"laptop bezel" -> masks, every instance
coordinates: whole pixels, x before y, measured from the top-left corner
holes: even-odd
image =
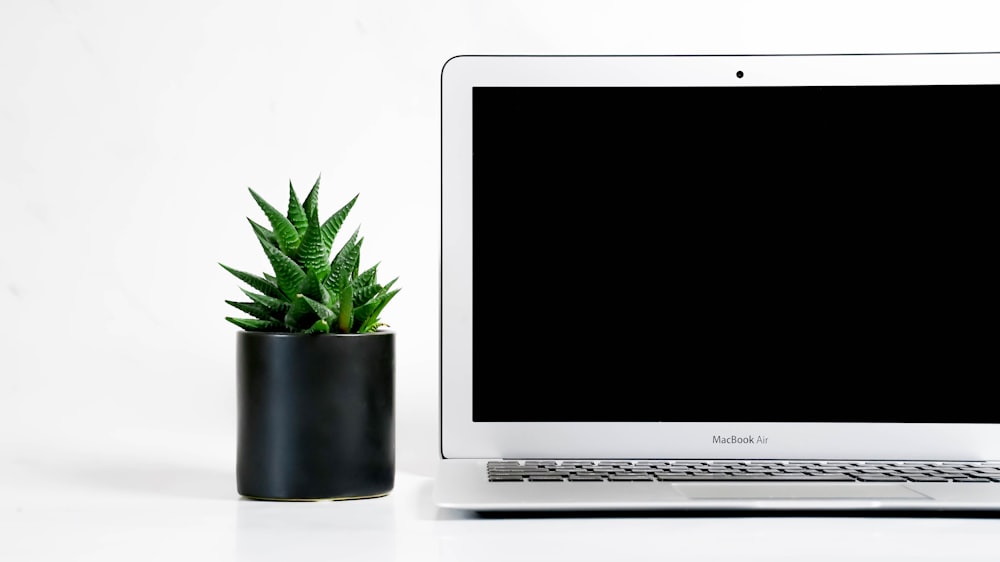
[[[440,441],[442,458],[635,458],[950,459],[979,460],[1000,458],[1000,424],[824,423],[628,423],[583,422],[575,423],[472,422],[472,119],[471,96],[473,86],[793,86],[948,84],[1000,83],[1000,53],[889,53],[883,54],[749,55],[559,55],[466,55],[450,58],[442,68],[441,85]],[[664,396],[665,405],[690,398]]]

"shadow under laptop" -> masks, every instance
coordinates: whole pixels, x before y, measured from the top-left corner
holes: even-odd
[[[960,558],[964,551],[978,556],[993,550],[999,521],[976,519],[957,522],[953,513],[937,517],[895,517],[889,513],[766,511],[624,511],[505,512],[479,512],[472,518],[436,522],[433,529],[438,540],[439,559],[449,561],[538,559],[539,554],[577,560],[730,560],[734,559],[779,561],[824,560],[948,560]]]
[[[452,513],[443,514],[442,518],[455,519],[468,519],[472,518],[496,520],[507,519],[650,519],[662,518],[675,519],[704,518],[708,519],[729,518],[875,518],[883,519],[900,518],[910,519],[921,518],[936,518],[959,519],[971,518],[984,519],[1000,519],[1000,513],[978,510],[859,510],[792,510],[788,509],[732,510],[699,509],[679,510],[574,510],[540,511],[509,510],[499,511],[479,511],[448,509],[439,510]]]

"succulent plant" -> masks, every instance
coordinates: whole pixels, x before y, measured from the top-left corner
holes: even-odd
[[[261,276],[218,264],[256,291],[240,288],[250,301],[225,301],[253,318],[225,317],[228,321],[248,331],[315,333],[368,333],[388,325],[380,321],[379,314],[400,289],[392,289],[398,277],[383,286],[377,282],[377,264],[359,273],[362,241],[357,228],[331,259],[330,255],[335,237],[358,198],[354,197],[324,222],[319,222],[318,201],[320,181],[318,177],[306,198],[300,201],[290,180],[287,211],[284,215],[249,187],[250,193],[264,213],[270,225],[269,229],[247,218],[273,269],[273,275],[266,272]]]

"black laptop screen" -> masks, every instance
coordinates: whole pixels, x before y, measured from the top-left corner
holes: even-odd
[[[473,421],[999,422],[1000,412],[991,389],[997,377],[997,206],[995,202],[1000,86],[871,86],[863,87],[565,88],[476,87],[473,91]]]

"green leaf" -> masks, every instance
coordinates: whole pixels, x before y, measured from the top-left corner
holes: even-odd
[[[285,316],[284,321],[285,325],[294,330],[301,330],[314,322],[313,318],[315,317],[312,309],[306,301],[304,297],[297,295]]]
[[[277,320],[280,320],[290,307],[290,302],[279,298],[275,298],[265,295],[241,289],[244,294],[254,302],[268,309],[273,317]]]
[[[353,303],[356,308],[367,302],[382,290],[382,286],[377,283],[376,272],[378,264],[357,276],[350,282],[354,293]]]
[[[311,275],[318,280],[324,280],[330,274],[330,267],[327,262],[329,258],[329,247],[324,246],[321,228],[315,207],[311,207],[307,212],[308,225],[299,247],[298,258],[299,262],[303,264]]]
[[[350,279],[352,271],[347,263],[344,263],[336,275],[331,275],[329,279],[335,279],[332,283],[333,288],[329,291],[334,294],[338,302],[339,303],[345,289],[354,290],[351,286]],[[353,298],[352,300],[352,307],[353,305]]]
[[[362,273],[356,276],[352,282],[357,286],[365,286],[370,285],[376,282],[377,273],[377,269],[380,263],[377,263]]]
[[[254,228],[256,232],[264,236],[264,237],[269,243],[275,247],[279,247],[277,240],[272,231],[261,225],[253,220],[248,218],[248,220]]]
[[[333,310],[321,303],[304,295],[299,295],[321,319],[328,323],[334,319],[336,315]]]
[[[272,244],[267,241],[265,234],[259,230],[259,225],[250,221],[261,244],[271,264],[277,279],[277,285],[286,296],[291,298],[299,292],[299,287],[306,276],[305,272],[293,260]]]
[[[357,333],[366,333],[374,330],[379,325],[379,315],[388,303],[401,289],[395,289],[373,300],[375,306],[359,328]]]
[[[277,322],[257,319],[245,319],[229,317],[225,317],[226,320],[248,331],[266,331],[270,332],[274,331],[281,332],[287,331],[283,325]]]
[[[352,283],[353,299],[353,304],[355,308],[360,307],[369,302],[376,296],[382,292],[383,287],[377,283],[361,286]]]
[[[381,310],[398,290],[390,291],[390,290],[399,278],[397,277],[384,286],[381,286],[377,295],[368,300],[364,305],[357,307],[355,311],[356,321],[361,318],[363,323],[366,322],[370,324],[375,322]]]
[[[262,320],[277,321],[278,319],[274,318],[270,310],[266,307],[254,302],[239,302],[230,300],[226,300],[225,302],[250,315]]]
[[[288,218],[262,198],[251,188],[248,188],[251,194],[267,217],[271,225],[275,237],[282,252],[289,256],[294,256],[300,241],[299,235],[295,227]]]
[[[274,282],[268,280],[244,271],[237,270],[220,263],[219,265],[241,280],[248,284],[252,287],[271,297],[281,297],[281,291]]]
[[[287,217],[295,227],[301,237],[307,227],[307,217],[302,205],[298,198],[291,181],[289,181],[289,195]]]
[[[323,242],[327,249],[328,255],[331,250],[333,243],[339,230],[346,219],[351,209],[354,205],[359,195],[355,195],[351,200],[335,213],[328,218],[322,225],[322,230]]]
[[[319,319],[310,327],[303,333],[329,333],[329,325],[324,319]]]
[[[307,275],[299,288],[298,292],[315,300],[329,306],[331,302],[330,292],[319,280],[312,276]]]
[[[324,283],[333,293],[339,294],[347,282],[349,282],[351,274],[355,271],[357,264],[360,260],[361,245],[364,239],[358,239],[358,232],[357,228],[350,238],[338,252],[331,263],[331,271]]]
[[[340,307],[337,321],[339,333],[348,333],[351,331],[353,316],[353,293],[350,285],[345,283],[342,288],[338,298]]]
[[[356,304],[355,315],[356,322],[359,318],[362,322],[371,318],[373,314],[377,317],[380,307],[384,307],[383,299],[398,279],[397,277],[384,286],[374,285],[378,289],[375,295],[371,296],[361,305]],[[355,304],[359,300],[355,297]]]
[[[314,183],[303,204],[306,216],[309,216],[310,213],[318,211],[318,198],[321,174],[319,175]]]

